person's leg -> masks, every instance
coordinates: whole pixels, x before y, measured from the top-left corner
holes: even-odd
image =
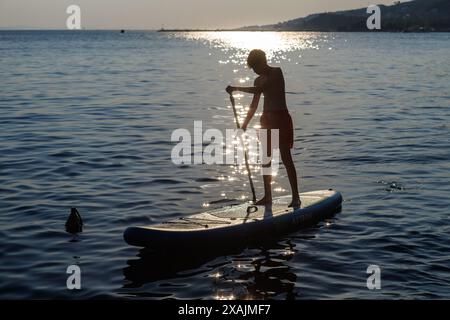
[[[265,194],[263,198],[256,202],[256,205],[264,205],[271,204],[272,202],[272,197],[271,184],[272,176],[270,175],[263,175],[264,186]]]
[[[292,201],[290,205],[288,206],[293,207],[299,207],[301,203],[299,195],[297,177],[295,166],[292,159],[291,152],[289,147],[282,146],[280,149],[281,157],[283,163],[286,169],[291,188],[292,194]]]
[[[260,139],[263,154],[262,157],[262,163],[263,175],[264,187],[265,193],[263,198],[256,202],[256,205],[266,205],[272,203],[272,196],[271,183],[272,179],[271,170],[271,158],[272,154],[271,145],[271,141],[270,128],[266,131],[261,131],[264,132]]]

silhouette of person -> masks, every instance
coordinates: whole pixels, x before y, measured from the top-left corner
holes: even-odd
[[[226,91],[230,94],[236,91],[253,94],[253,98],[247,115],[241,129],[245,130],[257,110],[261,94],[264,95],[263,113],[260,119],[261,128],[266,129],[270,138],[270,129],[279,129],[279,148],[282,161],[287,171],[292,193],[292,201],[289,206],[292,207],[300,207],[301,203],[298,190],[297,177],[295,166],[292,159],[291,150],[293,147],[293,123],[287,107],[285,95],[285,86],[284,77],[281,68],[269,66],[264,51],[257,49],[253,49],[249,54],[247,61],[247,65],[259,76],[255,79],[253,87],[243,87],[227,86]],[[271,175],[263,175],[265,194],[263,198],[256,202],[257,205],[267,205],[272,203]],[[266,148],[264,153],[271,157],[272,151],[272,145],[269,137],[266,144],[262,142],[262,147]],[[271,166],[270,160],[268,163],[263,163],[262,166],[267,168]]]

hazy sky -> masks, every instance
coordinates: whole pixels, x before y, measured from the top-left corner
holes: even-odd
[[[82,27],[89,29],[158,29],[162,26],[166,28],[228,28],[249,25],[274,23],[304,16],[313,13],[361,7],[365,7],[372,3],[381,4],[391,4],[395,1],[376,0],[372,1],[362,0],[230,0],[87,0],[0,0],[0,28],[37,28],[64,29],[68,15],[65,10],[69,5],[74,4],[80,6]]]

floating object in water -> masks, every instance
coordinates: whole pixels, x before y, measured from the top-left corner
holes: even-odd
[[[380,180],[376,182],[384,185],[388,185],[387,186],[385,189],[386,191],[391,192],[397,190],[404,190],[404,189],[403,185],[395,181],[390,182],[382,181],[384,180]]]
[[[300,208],[288,208],[292,196],[274,198],[272,206],[257,206],[259,210],[248,210],[248,204],[233,206],[228,206],[218,209],[204,212],[154,225],[127,228],[124,233],[124,239],[128,244],[141,247],[147,247],[157,250],[179,249],[185,247],[198,249],[203,248],[235,247],[244,245],[250,242],[265,240],[270,237],[282,235],[314,224],[323,219],[330,217],[341,209],[342,197],[340,193],[332,190],[318,190],[299,194],[302,202]]]
[[[71,212],[65,224],[66,230],[68,232],[72,234],[74,234],[82,232],[83,222],[81,216],[76,208],[71,208]]]
[[[120,29],[120,33],[125,33],[125,30],[122,29],[121,31]]]
[[[395,182],[391,182],[389,185],[389,187],[392,191],[394,189],[399,190],[403,190],[403,187],[401,185],[394,181]]]

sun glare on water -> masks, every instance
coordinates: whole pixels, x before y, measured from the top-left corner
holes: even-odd
[[[278,55],[295,50],[310,49],[318,49],[318,42],[324,40],[324,36],[319,33],[295,32],[257,32],[235,31],[227,32],[185,32],[178,35],[186,39],[195,40],[208,43],[210,46],[221,49],[222,51],[237,50],[230,56],[231,62],[233,59],[241,61],[245,58],[250,50],[257,48],[265,51],[269,59],[273,58]]]

